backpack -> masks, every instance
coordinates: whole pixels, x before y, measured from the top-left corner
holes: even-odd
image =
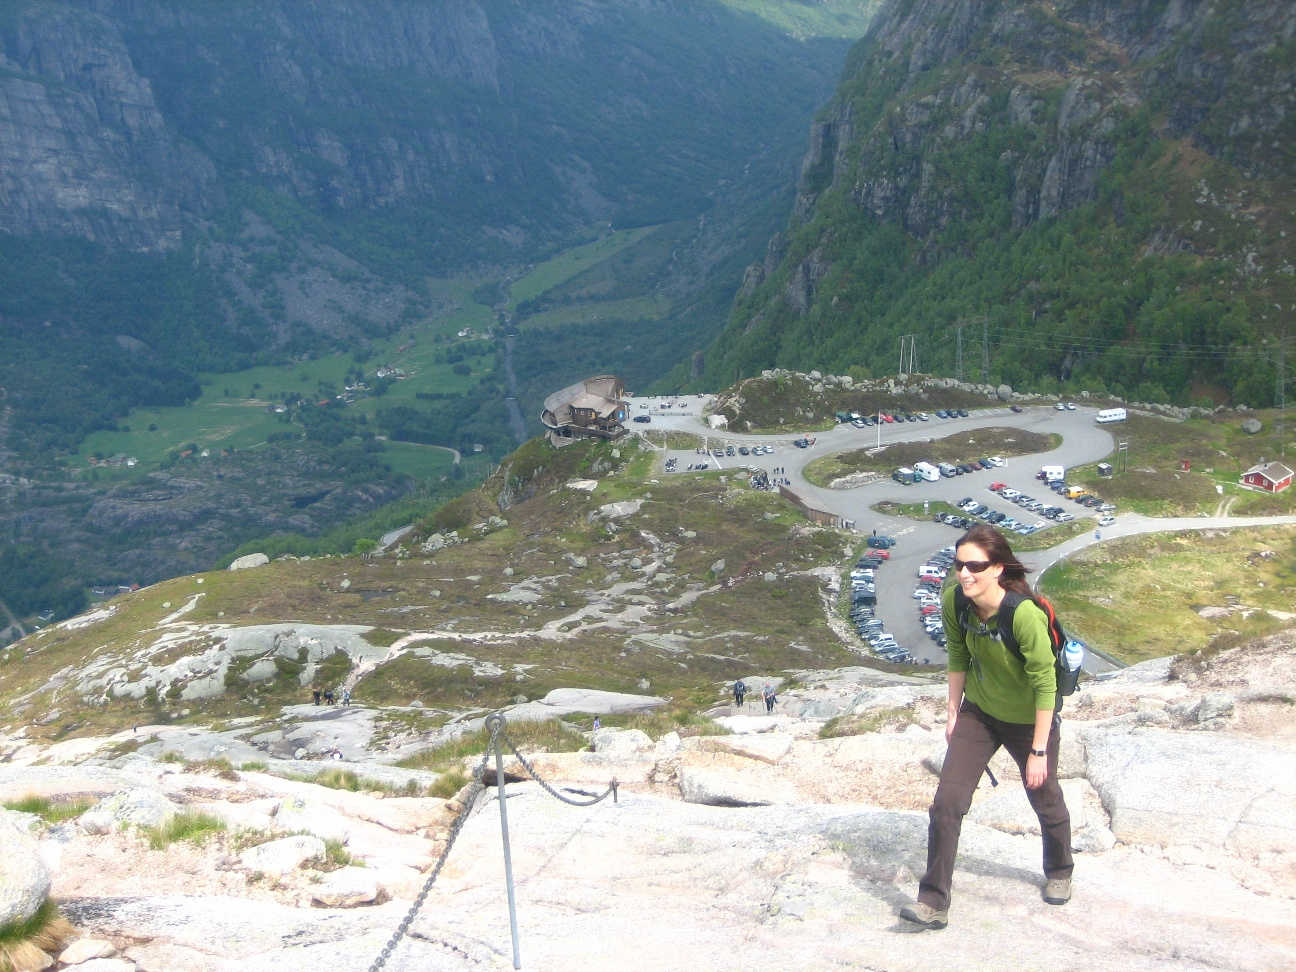
[[[1023,602],[1032,601],[1045,612],[1050,645],[1053,654],[1057,691],[1056,709],[1060,710],[1063,698],[1075,693],[1081,671],[1068,669],[1063,652],[1069,639],[1065,633],[1050,602],[1042,596],[1032,597],[1016,591],[1007,591],[998,610],[999,637],[1007,649],[1024,665],[1025,659],[1015,635],[1013,624],[1016,609]],[[964,632],[968,632],[972,603],[960,586],[955,588],[954,600],[956,616]]]

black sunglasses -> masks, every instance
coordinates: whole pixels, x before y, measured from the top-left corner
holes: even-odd
[[[956,573],[965,568],[970,572],[975,574],[980,573],[992,566],[994,562],[986,560],[980,561],[964,561],[957,559],[953,559],[953,568]]]

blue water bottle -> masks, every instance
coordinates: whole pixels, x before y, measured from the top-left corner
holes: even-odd
[[[1071,672],[1078,672],[1083,664],[1084,656],[1084,648],[1083,644],[1075,640],[1068,640],[1064,647],[1064,657],[1067,670]]]

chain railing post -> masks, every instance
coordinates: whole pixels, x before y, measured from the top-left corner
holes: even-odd
[[[505,781],[502,752],[503,746],[502,737],[504,732],[505,720],[503,714],[495,713],[486,718],[485,725],[492,734],[497,781],[497,796],[500,812],[507,894],[513,955],[513,968],[520,971],[520,954],[515,895],[510,846]]]

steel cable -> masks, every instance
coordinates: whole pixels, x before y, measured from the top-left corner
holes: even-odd
[[[462,802],[463,808],[450,828],[446,845],[424,885],[407,913],[388,942],[370,967],[368,972],[378,972],[385,964],[421,909],[467,820],[478,796],[484,788],[485,767],[497,744],[498,728],[492,730],[489,743],[474,773],[469,793]]]

